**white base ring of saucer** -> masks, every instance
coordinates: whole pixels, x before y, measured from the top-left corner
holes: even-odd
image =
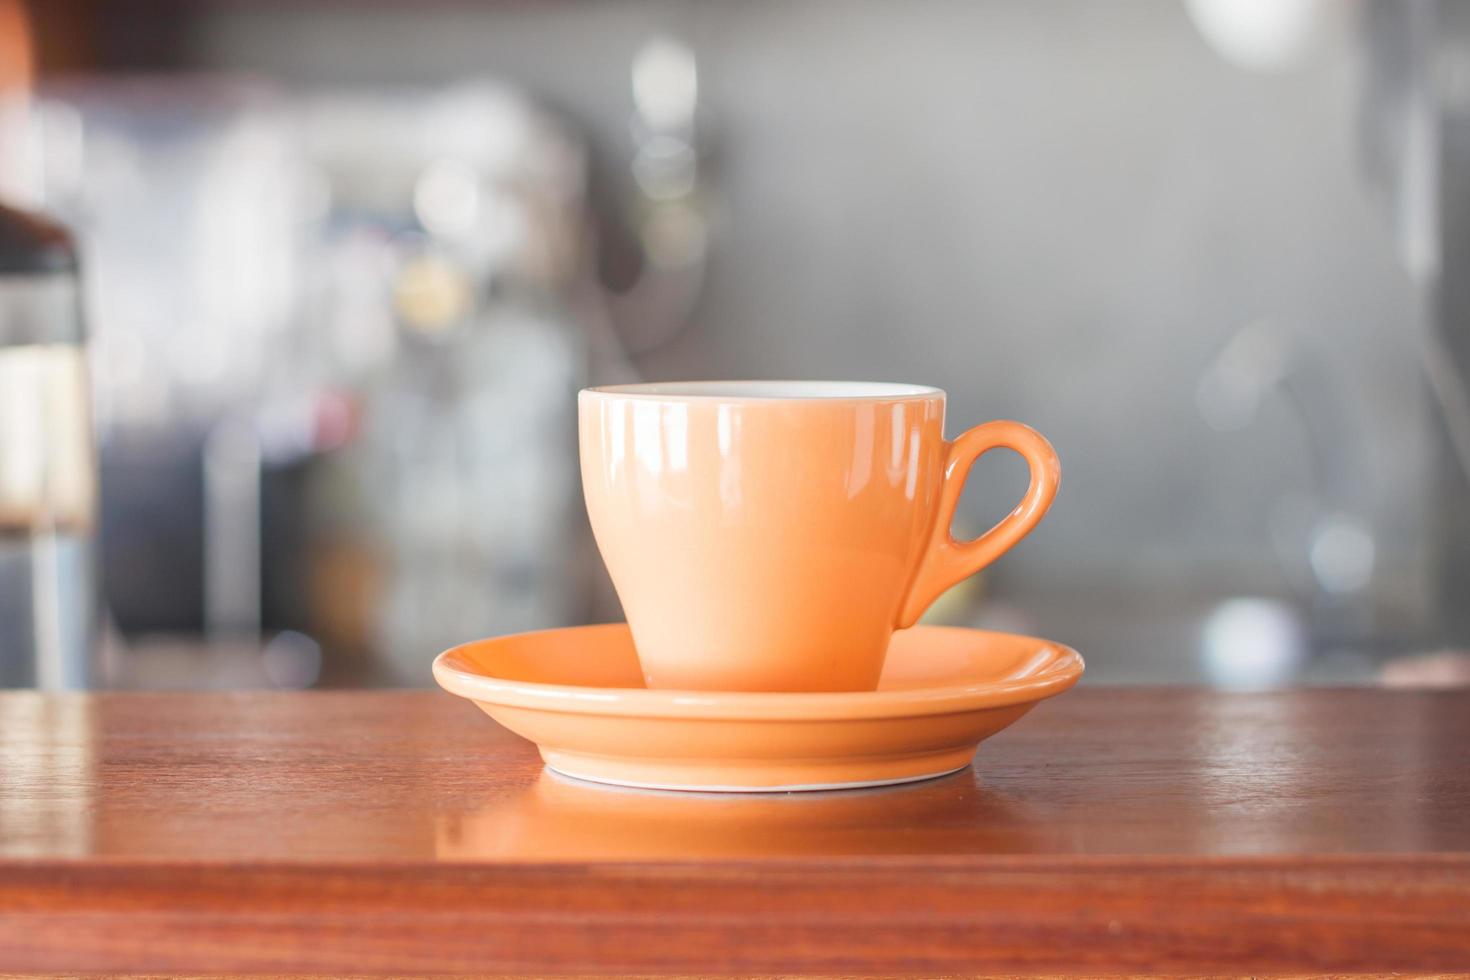
[[[612,779],[598,776],[582,775],[545,763],[545,768],[559,776],[583,782],[648,790],[690,793],[740,793],[745,794],[807,792],[860,789],[899,785],[935,779],[958,772],[969,767],[968,763],[929,773],[876,780],[761,786],[731,785],[685,785]]]

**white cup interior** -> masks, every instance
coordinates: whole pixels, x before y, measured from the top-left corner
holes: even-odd
[[[604,386],[588,389],[591,393],[628,396],[769,400],[850,399],[892,399],[942,396],[943,392],[937,388],[912,384],[844,381],[689,381]]]

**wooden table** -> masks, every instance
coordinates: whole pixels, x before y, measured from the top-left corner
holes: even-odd
[[[1082,689],[1049,703],[983,747],[974,770],[905,788],[826,794],[734,798],[616,791],[544,774],[533,749],[462,701],[437,692],[212,694],[0,695],[0,971],[476,972],[658,972],[1263,971],[1470,968],[1470,694],[1345,690],[1233,696],[1195,691]]]

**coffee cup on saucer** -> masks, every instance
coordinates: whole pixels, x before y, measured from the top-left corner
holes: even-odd
[[[912,626],[942,592],[993,562],[1035,527],[1052,503],[1061,475],[1056,452],[1041,434],[1016,421],[982,423],[951,440],[944,439],[945,392],[907,383],[734,381],[637,384],[585,389],[578,398],[583,489],[594,535],[624,608],[647,688],[764,692],[858,692],[876,689],[893,632]],[[973,541],[956,541],[949,530],[969,469],[977,458],[996,447],[1017,451],[1030,467],[1030,485],[1021,500],[997,525]]]

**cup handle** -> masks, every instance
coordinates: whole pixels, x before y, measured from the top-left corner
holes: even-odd
[[[1014,421],[993,421],[970,429],[945,446],[944,473],[936,519],[927,548],[900,611],[896,627],[901,629],[912,626],[939,595],[960,581],[986,567],[1028,534],[1048,511],[1060,483],[1060,466],[1055,450],[1042,435],[1030,427]],[[1002,520],[978,538],[963,542],[955,540],[950,532],[955,510],[972,466],[979,457],[995,448],[1011,448],[1026,460],[1030,473],[1030,484],[1020,503]]]

